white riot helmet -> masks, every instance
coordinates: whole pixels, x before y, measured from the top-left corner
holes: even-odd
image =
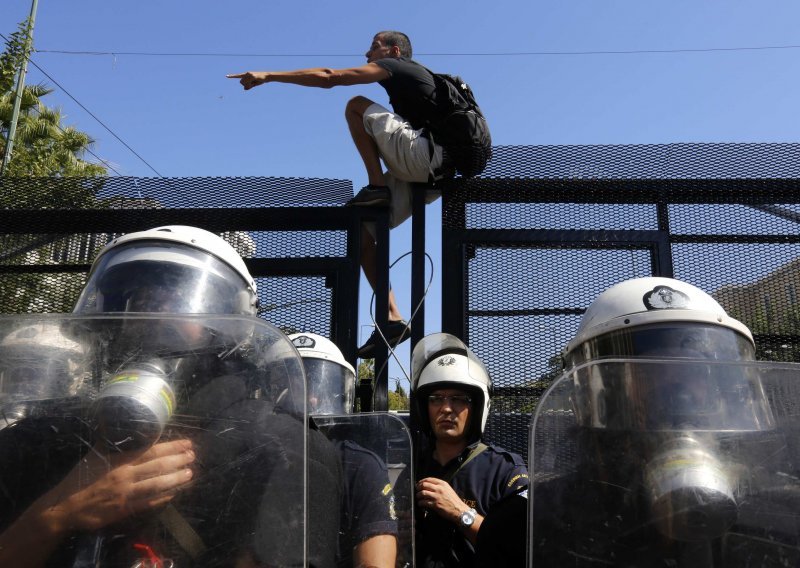
[[[424,337],[414,348],[411,360],[412,384],[412,396],[424,432],[430,435],[431,429],[428,418],[428,396],[436,389],[462,389],[472,397],[472,415],[469,426],[468,438],[470,442],[480,439],[484,431],[489,413],[492,390],[492,382],[488,372],[483,364],[472,351],[458,337],[445,333],[436,333]]]
[[[690,429],[723,430],[757,430],[769,422],[765,397],[758,377],[747,375],[717,363],[754,360],[755,347],[751,332],[744,324],[728,316],[722,307],[709,295],[695,286],[674,279],[650,277],[625,281],[606,290],[589,306],[574,338],[564,350],[565,367],[572,374],[576,389],[575,407],[580,423],[594,428],[624,430],[671,430]]]
[[[0,341],[0,398],[32,400],[76,396],[84,384],[87,374],[89,356],[86,347],[80,343],[68,337],[62,332],[60,322],[38,321],[14,330]]]
[[[567,367],[589,360],[604,357],[667,356],[692,357],[699,354],[702,358],[725,360],[754,360],[754,342],[750,330],[736,319],[729,317],[719,303],[708,294],[695,286],[671,278],[647,277],[625,281],[613,286],[598,296],[585,312],[574,339],[565,347],[564,356]]]
[[[307,393],[309,401],[309,415],[326,415],[350,413],[353,405],[355,389],[355,373],[353,367],[345,359],[342,353],[334,343],[325,337],[311,333],[296,333],[288,336],[302,357],[307,379]]]
[[[257,308],[256,286],[242,259],[233,247],[219,236],[199,228],[186,226],[166,226],[128,234],[114,240],[101,251],[93,263],[88,282],[74,308],[73,313],[130,312],[155,312],[185,314],[234,314],[255,315]]]
[[[84,345],[66,336],[61,329],[61,321],[38,321],[31,323],[23,321],[21,326],[8,333],[0,342],[0,430],[30,415],[38,401],[65,400],[87,392],[89,373],[89,355]]]

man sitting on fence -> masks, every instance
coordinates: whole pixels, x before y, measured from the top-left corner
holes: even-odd
[[[302,86],[328,88],[335,86],[378,83],[387,90],[394,113],[363,96],[356,96],[348,102],[345,113],[352,138],[365,166],[369,183],[347,204],[357,206],[391,206],[391,227],[397,227],[411,215],[411,182],[427,182],[454,176],[457,168],[462,175],[475,175],[482,170],[490,154],[491,140],[486,122],[476,105],[464,101],[460,111],[442,116],[442,107],[460,95],[450,93],[457,89],[413,60],[410,40],[405,34],[395,31],[384,31],[376,34],[366,55],[368,64],[359,67],[343,69],[312,68],[293,71],[251,71],[227,76],[239,79],[245,90],[270,82],[288,83]],[[409,337],[409,326],[403,319],[391,289],[389,295],[389,323],[384,335],[389,345],[393,346]],[[362,240],[362,267],[371,287],[375,288],[376,243],[373,232],[365,228]],[[377,328],[359,351],[360,358],[371,358],[380,339]],[[453,139],[447,134],[456,132],[479,139],[479,144],[457,142],[445,143]],[[474,103],[468,88],[463,82],[457,81],[470,101]],[[383,172],[381,158],[389,171]],[[436,195],[428,195],[429,202],[435,199]]]

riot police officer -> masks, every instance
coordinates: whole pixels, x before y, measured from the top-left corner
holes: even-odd
[[[481,441],[491,405],[492,382],[486,368],[472,351],[459,339],[449,334],[437,333],[425,337],[416,345],[412,355],[412,408],[427,440],[427,448],[422,451],[417,473],[416,496],[419,514],[417,518],[417,566],[475,566],[475,544],[484,517],[494,504],[526,488],[528,484],[528,472],[522,457]]]
[[[305,474],[304,439],[316,450],[307,470],[326,490],[314,501],[329,511],[310,540],[309,564],[332,566],[337,524],[325,525],[328,517],[338,518],[339,465],[332,447],[322,436],[306,433],[304,376],[301,360],[283,332],[254,317],[257,309],[256,285],[239,254],[221,237],[195,227],[171,226],[127,234],[112,241],[98,254],[73,315],[60,317],[60,328],[91,351],[92,386],[78,412],[32,416],[0,431],[2,461],[0,498],[9,502],[0,508],[0,557],[20,565],[94,566],[173,565],[221,566],[300,563],[304,560]]]
[[[586,310],[575,337],[564,350],[565,370],[539,403],[532,427],[531,446],[532,487],[530,553],[534,566],[669,566],[682,567],[795,565],[800,558],[800,539],[798,535],[800,480],[787,443],[798,418],[780,412],[773,395],[795,369],[754,363],[755,347],[749,328],[733,318],[708,294],[685,282],[664,278],[641,278],[619,283],[601,294]]]
[[[342,503],[340,517],[338,566],[345,567],[369,566],[379,568],[394,568],[398,555],[398,517],[395,505],[394,490],[390,481],[386,463],[374,452],[365,447],[354,439],[359,433],[361,438],[371,434],[373,438],[381,439],[380,431],[368,422],[372,416],[360,424],[347,419],[353,408],[355,389],[355,375],[353,367],[347,362],[338,347],[328,339],[315,333],[296,333],[289,336],[302,357],[306,372],[309,413],[312,421],[322,422],[323,417],[327,417],[325,430],[340,455],[343,470]],[[357,427],[363,432],[354,432]]]

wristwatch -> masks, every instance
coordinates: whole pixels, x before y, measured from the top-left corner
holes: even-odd
[[[470,508],[462,513],[460,517],[460,525],[464,528],[468,528],[472,526],[477,516],[477,512],[474,508]]]

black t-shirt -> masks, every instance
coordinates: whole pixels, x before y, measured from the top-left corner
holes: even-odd
[[[386,90],[394,112],[410,123],[414,129],[420,129],[431,119],[435,117],[435,90],[433,77],[422,65],[410,59],[403,57],[399,58],[384,58],[374,62],[389,72],[389,78],[379,82]]]

